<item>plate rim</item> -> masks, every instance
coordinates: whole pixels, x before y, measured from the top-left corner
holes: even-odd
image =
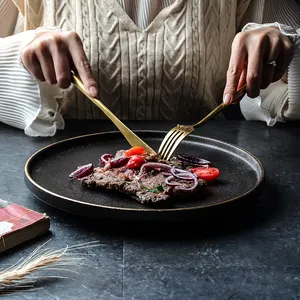
[[[182,211],[194,211],[207,208],[218,206],[236,201],[242,199],[256,191],[260,186],[265,178],[265,170],[260,160],[253,154],[243,148],[238,146],[231,143],[225,142],[218,139],[210,138],[205,136],[190,134],[189,137],[200,138],[204,138],[205,140],[217,142],[221,144],[228,145],[244,152],[251,156],[258,164],[261,172],[261,176],[255,186],[251,189],[245,193],[236,197],[218,203],[208,204],[204,206],[198,206],[178,208],[126,208],[96,204],[89,203],[63,196],[55,193],[41,186],[34,181],[30,174],[29,169],[30,165],[35,158],[41,153],[47,149],[66,142],[98,135],[113,134],[119,134],[122,136],[121,132],[116,130],[114,131],[109,131],[93,133],[89,134],[85,134],[64,139],[60,141],[55,142],[43,147],[32,154],[27,160],[24,167],[25,179],[30,182],[30,184],[46,193],[47,193],[54,197],[70,202],[74,202],[78,204],[83,205],[105,209],[121,211],[142,212],[153,212],[166,213]],[[151,133],[166,134],[168,131],[156,130],[132,130],[136,133]],[[50,205],[48,202],[36,196],[30,188],[26,185],[27,187],[34,196],[40,200]]]

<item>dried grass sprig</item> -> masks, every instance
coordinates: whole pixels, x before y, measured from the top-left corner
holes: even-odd
[[[43,278],[67,278],[60,276],[53,275],[51,276],[32,276],[32,274],[44,269],[55,271],[64,271],[78,273],[74,270],[71,270],[70,267],[82,265],[84,257],[78,257],[78,253],[72,251],[74,251],[98,246],[101,244],[96,241],[77,245],[56,250],[50,250],[44,246],[50,241],[48,241],[35,249],[26,259],[22,259],[7,269],[0,271],[0,294],[27,289],[34,288],[37,281]]]

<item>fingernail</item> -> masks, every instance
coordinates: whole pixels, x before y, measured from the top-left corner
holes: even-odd
[[[98,93],[97,88],[95,86],[91,86],[89,89],[90,96],[91,95],[94,97],[96,97]]]
[[[232,101],[232,95],[227,93],[224,97],[223,102],[225,105],[229,105]]]

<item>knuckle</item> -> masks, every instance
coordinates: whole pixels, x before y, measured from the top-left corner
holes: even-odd
[[[66,34],[68,38],[77,42],[80,42],[81,44],[81,39],[79,35],[74,31],[68,31],[70,32],[66,32]]]
[[[232,44],[232,48],[240,48],[245,46],[246,42],[246,41],[248,34],[244,32],[241,32],[236,35]]]
[[[281,31],[276,27],[267,27],[266,29],[266,33],[269,37],[274,38],[276,38],[280,40],[282,35]]]
[[[53,47],[57,49],[63,47],[65,43],[63,39],[59,33],[54,34],[42,35],[41,37],[34,41],[34,46],[37,51],[41,54],[43,54]]]
[[[58,37],[56,35],[52,34],[53,35],[49,35],[45,36],[44,41],[48,44],[52,44],[52,43],[56,44],[58,39]]]
[[[230,77],[234,79],[237,79],[239,74],[239,70],[237,66],[230,66],[227,71],[227,78],[231,78]]]
[[[65,42],[62,38],[61,36],[57,35],[58,36],[54,36],[50,38],[48,42],[49,44],[54,46],[56,50],[57,49],[60,49],[64,47],[65,43]]]
[[[40,54],[43,55],[45,55],[47,53],[48,49],[48,44],[46,40],[43,39],[35,41],[34,48],[35,46],[35,51]]]
[[[55,48],[56,49],[63,44],[62,38],[61,40],[60,36],[56,35],[48,35],[50,36],[45,37],[44,42],[45,46],[46,44],[48,48],[51,47]]]
[[[247,33],[245,32],[239,32],[235,37],[235,41],[241,43],[239,42],[243,42],[246,38],[247,37]]]
[[[88,79],[85,84],[87,87],[95,86],[96,84],[96,82],[94,80],[90,79]]]
[[[82,58],[79,62],[79,65],[80,69],[85,70],[83,71],[91,72],[91,67],[89,62],[86,58]]]
[[[20,55],[21,57],[22,62],[25,64],[30,63],[32,60],[33,56],[33,52],[31,48],[29,47],[25,47],[22,51]]]
[[[280,49],[282,49],[283,43],[280,37],[278,36],[271,36],[270,39],[270,47],[274,49],[274,51],[276,51],[280,52]]]
[[[236,88],[233,83],[227,83],[225,89],[226,92],[235,92]]]
[[[255,37],[257,47],[261,48],[262,47],[265,45],[267,44],[265,43],[269,43],[270,39],[268,35],[262,34],[260,34]]]
[[[272,37],[272,43],[276,45],[281,46],[282,42],[281,38],[279,37],[281,36],[275,35],[273,36]]]

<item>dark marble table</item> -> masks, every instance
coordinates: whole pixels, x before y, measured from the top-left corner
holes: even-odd
[[[266,169],[266,181],[262,191],[245,201],[211,210],[196,224],[184,224],[124,223],[96,220],[75,216],[50,207],[34,198],[24,185],[23,170],[27,158],[38,149],[55,141],[80,134],[115,129],[109,122],[71,122],[67,123],[66,130],[58,133],[54,138],[28,138],[19,130],[0,124],[0,197],[38,211],[47,213],[51,218],[51,233],[26,243],[1,255],[0,267],[4,268],[27,256],[40,244],[50,239],[48,246],[54,249],[96,240],[100,243],[99,247],[80,251],[86,255],[84,264],[71,269],[79,273],[68,273],[60,271],[49,272],[49,275],[59,275],[69,277],[65,279],[53,279],[41,280],[37,285],[38,289],[7,296],[8,299],[107,299],[229,299],[234,300],[243,299],[300,299],[300,198],[300,160],[299,123],[279,125],[271,129],[262,123],[251,123],[244,121],[212,121],[197,130],[197,134],[223,140],[240,146],[251,152],[261,160]],[[169,129],[174,123],[153,123],[149,122],[137,123],[128,123],[133,129]]]

